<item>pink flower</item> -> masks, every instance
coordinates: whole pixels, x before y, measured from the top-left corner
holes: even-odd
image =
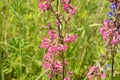
[[[119,36],[120,38],[119,33],[119,28],[120,27],[116,28],[116,23],[115,25],[114,21],[110,20],[104,20],[103,22],[103,26],[104,27],[100,28],[100,33],[102,34],[104,41],[108,43],[109,39],[110,39],[111,44],[118,44],[119,40]],[[117,39],[114,39],[115,38]]]
[[[51,57],[51,53],[47,52],[44,57],[46,60],[52,61]]]
[[[46,53],[44,57],[42,59],[42,67],[45,69],[50,69],[51,67],[52,60],[51,57],[51,53]]]
[[[71,15],[74,15],[76,12],[76,8],[75,6],[72,8]]]
[[[39,4],[39,6],[38,7],[44,12],[50,9],[51,7],[49,2],[47,1],[46,0],[43,4]]]
[[[75,41],[77,37],[77,35],[75,34],[71,36],[67,36],[65,40],[63,41],[66,42],[70,42],[70,43]]]
[[[50,45],[50,40],[46,38],[43,38],[40,48],[48,48]]]
[[[77,37],[77,35],[75,34],[72,36],[71,37],[72,41],[76,41],[75,40]]]
[[[54,68],[62,68],[62,65],[60,61],[55,61],[54,64]]]
[[[67,37],[64,41],[65,42],[71,42],[71,37]]]
[[[55,34],[53,30],[49,30],[48,33],[48,34],[51,39],[56,39],[57,35],[58,34]]]
[[[100,77],[102,79],[104,79],[106,76],[107,75],[99,70],[101,69],[97,66],[93,66],[89,68],[88,77],[89,80],[92,80],[93,77],[97,77],[95,78]]]
[[[89,68],[89,72],[93,72],[97,67],[98,66],[92,66]]]
[[[63,80],[69,80],[71,79],[67,77]]]
[[[63,4],[63,9],[67,12],[69,12],[69,6],[71,5],[67,4]]]
[[[61,72],[63,67],[62,68],[62,63],[59,61],[55,61],[53,64],[53,71],[56,72]]]
[[[47,62],[42,62],[42,67],[45,69],[50,69],[51,67],[51,63]]]
[[[101,79],[105,79],[106,78],[106,74],[104,73],[102,74],[101,75]]]
[[[116,44],[120,41],[117,39],[113,39],[111,42],[111,44]]]
[[[53,53],[58,51],[58,47],[54,45],[54,46],[49,47],[48,51],[49,53]]]
[[[59,25],[59,21],[57,19],[56,21],[56,25],[58,28]]]
[[[118,33],[117,38],[120,39],[120,35]]]
[[[101,27],[103,28],[100,28],[100,33],[103,34],[105,33],[105,28]]]
[[[93,76],[94,75],[88,75],[88,79],[91,80],[92,80]]]
[[[108,26],[108,21],[107,20],[103,20],[103,23],[102,21],[103,26]]]
[[[59,50],[65,52],[67,50],[68,46],[66,45],[60,45]]]

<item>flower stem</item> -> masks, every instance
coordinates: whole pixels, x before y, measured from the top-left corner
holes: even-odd
[[[114,71],[114,53],[112,53],[112,62],[111,73],[111,79],[113,79]]]
[[[111,70],[111,79],[113,79],[114,73],[114,61],[116,50],[116,45],[114,45],[113,50],[111,55],[112,59],[112,63]]]
[[[57,0],[56,11],[56,13],[54,10],[51,5],[51,10],[55,16],[59,23],[59,25],[57,27],[59,39],[59,41],[62,45],[63,43],[64,45],[63,38],[61,31],[61,27],[63,27],[63,25],[59,17],[58,10],[59,0]],[[62,64],[62,68],[63,66],[62,73],[62,80],[64,80],[65,76],[65,60],[64,53],[63,50],[61,54]]]

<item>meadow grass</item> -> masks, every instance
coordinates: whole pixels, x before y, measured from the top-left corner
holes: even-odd
[[[47,25],[47,22],[54,22],[53,16],[48,15],[50,14],[49,12],[45,13],[42,13],[38,8],[38,1],[36,0],[1,0],[0,3],[0,55],[0,80],[48,80],[47,76],[43,73],[46,71],[42,69],[41,65],[41,61],[42,57],[44,54],[44,50],[43,50],[39,48],[41,39],[45,34],[46,36],[46,30],[43,26]],[[75,33],[79,36],[75,43],[71,44],[69,48],[66,53],[66,56],[69,63],[67,67],[67,68],[75,73],[74,77],[73,75],[73,80],[87,80],[87,76],[88,68],[98,62],[99,60],[100,53],[104,53],[105,52],[104,47],[104,43],[101,36],[99,32],[99,28],[102,26],[101,21],[106,18],[106,14],[109,10],[108,5],[109,5],[108,1],[104,0],[77,0],[73,0],[73,4],[77,6],[77,11],[76,15],[72,18],[70,25],[71,29],[71,33]],[[116,64],[115,63],[116,69],[120,69],[120,59],[119,61],[120,56],[119,55],[115,58]],[[110,80],[108,75],[106,79],[106,80]],[[119,80],[117,78],[113,80]]]

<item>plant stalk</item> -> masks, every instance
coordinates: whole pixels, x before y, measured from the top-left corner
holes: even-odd
[[[55,16],[59,23],[59,25],[57,27],[59,39],[59,42],[62,44],[64,44],[63,39],[63,37],[61,33],[61,28],[63,25],[61,21],[60,20],[58,12],[59,0],[57,0],[56,11],[54,11],[54,10],[51,5],[51,10]],[[65,61],[64,52],[62,50],[61,54],[62,64],[63,71],[62,69],[62,80],[64,80],[65,76]]]
[[[112,53],[112,62],[111,73],[111,79],[113,79],[114,71],[114,53]]]

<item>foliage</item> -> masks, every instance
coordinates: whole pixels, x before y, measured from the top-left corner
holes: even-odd
[[[42,39],[42,35],[46,35],[46,29],[44,25],[48,25],[46,24],[49,20],[52,24],[53,20],[53,16],[49,16],[49,12],[43,14],[38,8],[38,1],[36,0],[0,0],[0,52],[0,80],[48,80],[47,76],[44,73],[46,72],[42,69],[41,62],[42,57],[44,54],[44,50],[39,48],[41,39]],[[108,1],[104,0],[92,0],[94,1],[88,0],[73,0],[72,4],[77,6],[77,11],[76,15],[72,18],[71,23],[71,33],[77,33],[78,35],[77,41],[75,43],[71,44],[69,48],[66,53],[67,61],[69,62],[68,66],[70,66],[68,68],[76,74],[73,76],[73,80],[87,80],[87,75],[89,67],[99,62],[99,58],[101,53],[104,54],[105,50],[104,49],[104,43],[102,39],[102,37],[99,32],[99,28],[101,27],[101,23],[102,21],[106,16],[106,12],[109,11],[108,5],[109,5]],[[114,80],[119,80],[120,70],[120,53],[115,53],[118,54],[115,58],[115,68],[116,72],[115,73],[116,75]],[[106,80],[110,80],[110,75],[107,75],[107,76]]]

